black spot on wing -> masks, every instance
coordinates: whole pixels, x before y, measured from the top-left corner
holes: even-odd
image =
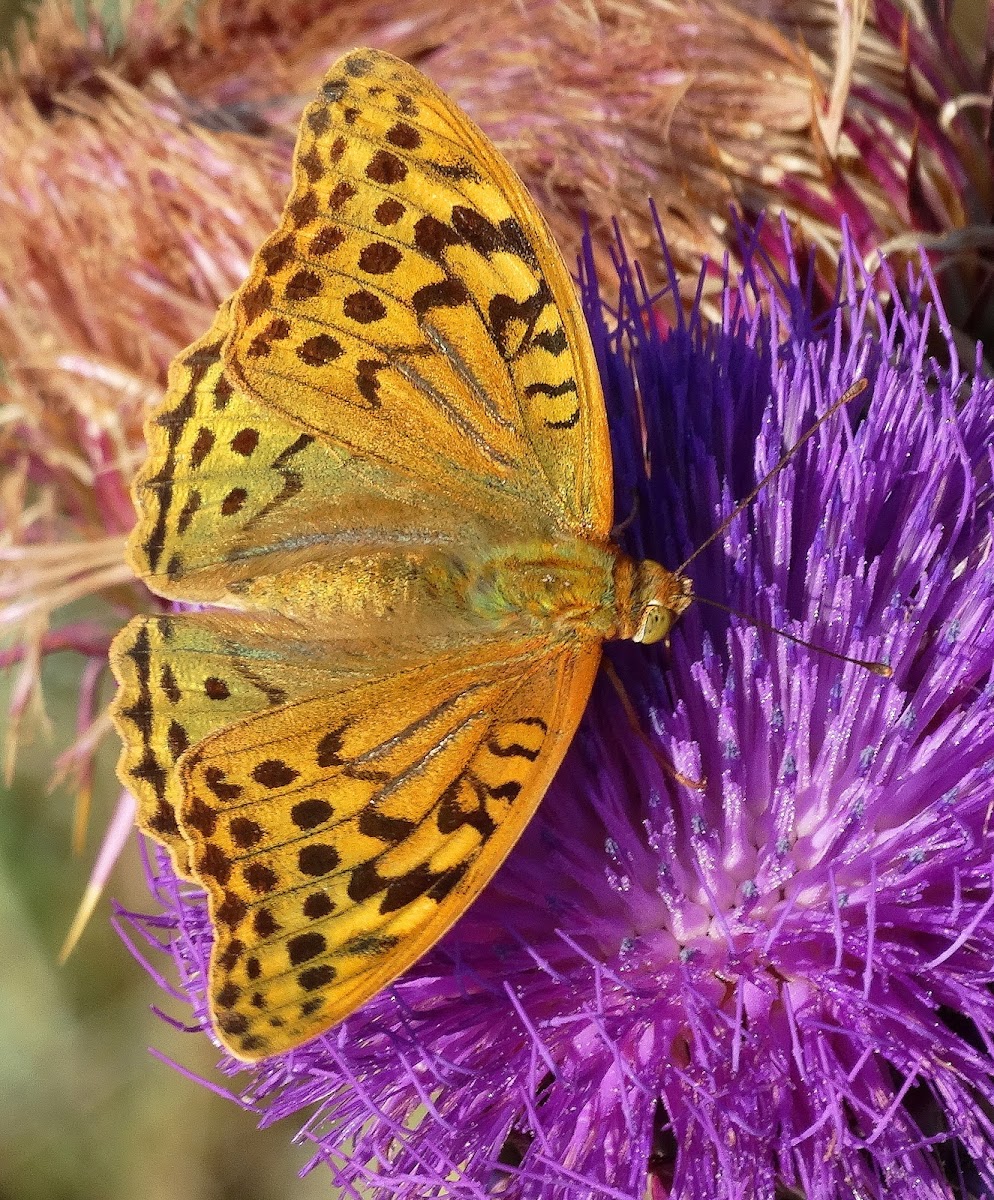
[[[326,100],[333,103],[340,101],[345,94],[349,85],[347,80],[337,77],[326,80],[322,86],[322,94]],[[308,123],[315,135],[319,136],[326,132],[331,122],[330,114],[323,108],[314,108],[307,116]]]
[[[433,161],[425,163],[426,170],[452,182],[461,182],[465,181],[480,182],[481,177],[479,171],[467,160],[459,160],[453,163],[444,163]]]
[[[574,428],[578,423],[580,419],[580,411],[578,407],[570,416],[562,420],[556,421],[546,419],[544,423],[548,428],[566,430]]]
[[[538,382],[527,385],[524,392],[529,398],[540,395],[552,398],[556,398],[572,392],[577,393],[575,380],[571,377],[556,385],[543,382]]]
[[[487,748],[490,753],[498,757],[520,757],[532,762],[536,760],[540,753],[541,747],[533,748],[516,743],[506,746],[499,745],[495,740],[491,739],[487,744]]]
[[[469,302],[469,293],[464,283],[456,278],[449,278],[439,282],[422,286],[412,295],[412,304],[419,318],[424,317],[433,307],[457,307]]]
[[[563,353],[568,347],[568,341],[565,331],[561,325],[552,331],[546,330],[536,336],[533,340],[533,345],[542,349],[557,357]]]

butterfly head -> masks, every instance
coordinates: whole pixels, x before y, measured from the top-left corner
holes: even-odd
[[[688,608],[693,596],[691,580],[687,577],[667,570],[653,560],[645,560],[632,565],[633,569],[630,578],[630,589],[619,606],[621,619],[620,635],[639,643],[650,644],[666,639],[676,619]]]

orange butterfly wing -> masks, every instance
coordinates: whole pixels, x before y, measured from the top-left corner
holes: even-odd
[[[362,50],[346,56],[329,72],[320,97],[303,114],[291,192],[280,227],[260,250],[234,304],[234,331],[226,348],[226,364],[239,387],[367,462],[386,465],[461,506],[503,514],[520,529],[563,530],[606,539],[613,519],[610,442],[594,357],[568,272],[540,213],[513,171],[484,136],[431,82],[407,64],[381,52]]]
[[[522,587],[514,547],[524,544],[535,562],[563,561],[563,547],[585,546],[570,584],[591,609],[610,602],[611,470],[606,419],[590,343],[568,273],[523,185],[480,132],[419,72],[386,54],[359,50],[337,63],[302,123],[290,198],[280,227],[255,256],[248,279],[202,339],[176,360],[165,401],[148,423],[150,455],[134,486],[139,519],[129,552],[137,572],[163,595],[245,609],[135,620],[115,641],[111,660],[122,687],[113,712],[125,745],[119,773],[139,797],[142,827],[170,846],[179,867],[207,888],[215,933],[209,989],[215,1026],[231,1052],[248,1059],[282,1051],[327,1028],[385,985],[444,933],[498,868],[544,794],[581,718],[599,661],[601,635],[591,627],[501,621],[469,612],[464,570],[496,571],[494,596]]]
[[[197,875],[208,889],[216,928],[209,999],[214,1023],[232,1053],[250,1060],[297,1044],[324,1031],[366,1001],[433,945],[490,879],[530,818],[555,773],[582,714],[600,656],[596,642],[580,652],[504,642],[349,685],[341,691],[267,711],[209,737],[182,759],[185,802],[179,820],[190,841]]]

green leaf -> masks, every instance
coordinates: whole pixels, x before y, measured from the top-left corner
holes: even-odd
[[[71,0],[71,10],[77,26],[84,32],[90,28],[94,15],[97,19],[108,55],[112,54],[124,44],[126,32],[127,18],[133,6],[133,0]],[[31,32],[41,0],[0,0],[0,52],[5,50],[13,55],[18,27],[24,25]],[[203,0],[182,0],[182,20],[187,29],[194,31],[196,17]],[[160,7],[166,0],[158,0]]]
[[[99,19],[104,39],[105,48],[109,54],[113,54],[123,44],[125,35],[123,5],[121,0],[101,0]]]
[[[7,51],[13,57],[18,27],[22,25],[32,26],[40,0],[0,0],[0,51]]]

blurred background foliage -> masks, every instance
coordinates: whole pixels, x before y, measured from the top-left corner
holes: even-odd
[[[288,1144],[293,1131],[278,1126],[256,1134],[254,1115],[191,1081],[147,1053],[150,1045],[208,1079],[223,1083],[214,1070],[215,1054],[204,1037],[190,1037],[162,1022],[151,1008],[163,995],[129,954],[109,922],[109,901],[105,899],[66,966],[58,966],[59,949],[85,886],[96,847],[119,793],[112,769],[118,747],[109,738],[96,761],[89,843],[80,856],[71,854],[74,796],[70,789],[48,790],[53,761],[74,726],[82,665],[77,655],[57,654],[44,663],[45,698],[55,737],[38,728],[19,752],[11,785],[0,793],[0,1200],[247,1200],[327,1196],[330,1190],[320,1169],[302,1182],[292,1178],[309,1157],[307,1148]],[[116,867],[110,892],[123,906],[143,910],[150,904],[134,839]],[[95,8],[74,0],[72,6],[81,28],[96,14],[108,54],[122,45],[129,7],[120,0],[99,0]],[[0,0],[0,47],[8,52],[28,38],[40,0]],[[962,45],[980,45],[988,0],[962,0],[955,10]],[[13,679],[0,671],[0,713],[7,710]],[[197,0],[171,0],[170,7],[194,21]]]
[[[108,48],[112,50],[119,46],[124,36],[124,22],[125,12],[122,0],[101,0],[97,6],[88,5],[87,0],[72,0],[72,11],[82,29],[89,24],[92,11],[99,22]],[[18,34],[22,31],[30,37],[41,0],[3,0],[0,4],[0,46],[12,51],[16,46]]]
[[[195,1084],[147,1052],[150,1045],[208,1079],[221,1080],[213,1069],[216,1056],[206,1039],[177,1032],[151,1011],[164,997],[122,944],[109,920],[109,901],[104,899],[68,963],[58,966],[58,952],[86,884],[95,847],[119,791],[112,771],[117,749],[108,740],[97,761],[90,843],[81,857],[71,854],[74,797],[66,788],[49,793],[54,743],[40,734],[20,752],[12,787],[0,790],[0,1087],[0,1200],[270,1200],[289,1195],[307,1200],[330,1194],[327,1181],[320,1169],[302,1182],[293,1177],[310,1155],[288,1144],[294,1130],[280,1126],[254,1133],[255,1118],[234,1104]],[[81,667],[77,655],[54,655],[45,666],[46,697],[54,729],[73,728]],[[123,906],[147,912],[150,903],[136,842],[133,838],[115,869],[110,891]],[[0,674],[0,707],[9,701],[9,681]]]

